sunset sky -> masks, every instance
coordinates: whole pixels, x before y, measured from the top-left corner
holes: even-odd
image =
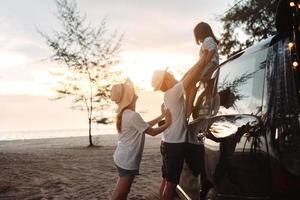
[[[137,84],[146,90],[151,90],[150,81],[153,70],[168,67],[178,76],[187,69],[197,60],[199,48],[194,41],[192,29],[198,22],[204,21],[209,23],[218,37],[222,31],[222,26],[217,18],[233,5],[234,0],[190,0],[184,1],[178,0],[83,0],[77,0],[80,11],[87,14],[87,19],[94,25],[99,24],[103,18],[107,17],[108,27],[111,31],[117,30],[124,35],[121,50],[119,67]],[[59,28],[59,24],[55,16],[56,8],[54,0],[0,0],[0,6],[0,96],[0,131],[9,130],[31,129],[35,127],[26,127],[26,123],[15,128],[10,127],[9,122],[23,117],[8,118],[9,107],[15,104],[8,104],[12,101],[5,102],[5,99],[12,99],[18,95],[35,96],[35,98],[53,95],[52,89],[56,80],[48,71],[58,66],[47,61],[51,53],[44,41],[36,30],[51,34],[52,30]],[[14,110],[14,116],[18,115],[18,110]],[[60,108],[62,113],[70,111],[65,111]],[[6,124],[2,123],[5,118]],[[55,102],[51,106],[55,107]],[[32,110],[33,113],[38,111]]]

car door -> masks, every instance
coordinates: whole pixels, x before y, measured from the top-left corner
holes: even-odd
[[[241,134],[237,141],[235,134],[229,134],[221,131],[212,137],[208,135],[204,140],[205,152],[205,162],[207,175],[214,183],[219,195],[223,196],[230,195],[255,197],[256,196],[266,196],[270,191],[269,185],[270,177],[269,170],[267,145],[263,131],[258,129],[248,133]],[[265,69],[269,41],[265,41],[257,47],[247,50],[238,57],[225,63],[220,69],[217,88],[219,99],[217,116],[234,115],[245,114],[259,116],[262,110],[264,89]],[[246,125],[248,122],[244,120],[239,126]],[[228,127],[228,121],[225,120],[223,125]]]

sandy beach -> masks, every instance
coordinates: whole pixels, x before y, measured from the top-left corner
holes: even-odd
[[[0,199],[94,199],[110,199],[113,190],[118,176],[113,161],[112,157],[116,144],[117,139],[116,135],[103,135],[99,136],[94,136],[94,143],[98,146],[90,148],[87,147],[88,143],[87,137],[77,137],[46,139],[5,141],[0,141]],[[158,193],[161,176],[161,158],[159,150],[160,140],[160,136],[152,137],[147,136],[145,146],[143,158],[140,170],[141,175],[136,178],[134,182],[128,199],[137,200],[148,200],[159,199]]]

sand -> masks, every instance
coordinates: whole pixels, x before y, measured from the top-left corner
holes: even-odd
[[[0,199],[94,199],[109,199],[112,193],[118,177],[113,161],[112,157],[116,144],[116,135],[103,135],[99,136],[94,136],[94,140],[98,147],[88,148],[88,141],[87,137],[78,137],[47,139],[9,141],[0,141]],[[137,200],[152,200],[159,199],[158,193],[161,176],[161,158],[159,150],[160,140],[159,136],[153,138],[147,136],[145,146],[143,158],[140,170],[141,175],[136,178],[132,186],[128,199]]]

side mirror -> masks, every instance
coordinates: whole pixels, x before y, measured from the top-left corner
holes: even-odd
[[[259,117],[252,115],[226,115],[222,116],[218,116],[211,118],[207,128],[206,137],[213,140],[217,142],[219,142],[223,139],[230,136],[234,136],[237,142],[239,141],[242,136],[246,133],[257,132],[257,128],[259,128],[261,123],[261,119]]]

